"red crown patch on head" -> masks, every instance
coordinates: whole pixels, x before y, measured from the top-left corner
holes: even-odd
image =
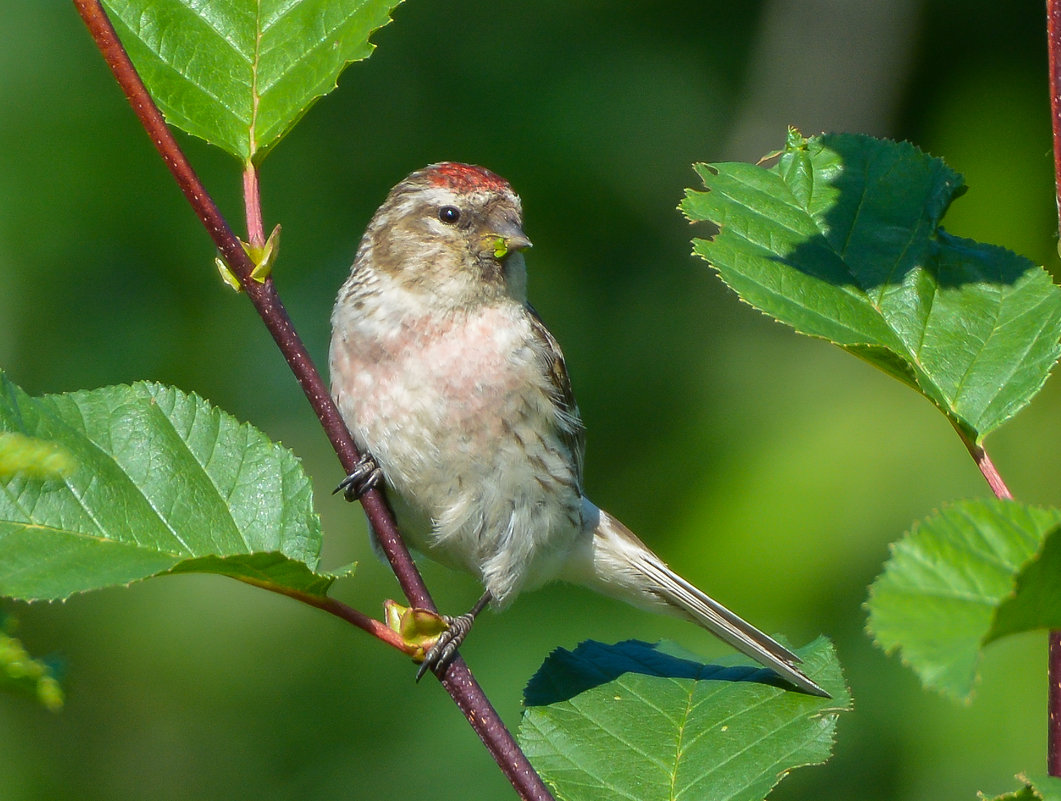
[[[452,162],[443,162],[430,166],[426,171],[430,181],[435,185],[447,187],[459,192],[468,191],[476,189],[485,189],[493,191],[512,191],[509,183],[503,178],[481,166]]]

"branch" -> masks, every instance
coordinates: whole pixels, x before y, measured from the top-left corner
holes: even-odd
[[[1061,215],[1061,6],[1057,0],[1046,0],[1047,22],[1049,87],[1050,94],[1055,176],[1055,194],[1058,210]]]
[[[402,636],[384,623],[368,616],[358,610],[331,597],[313,595],[271,583],[257,581],[247,578],[238,578],[241,582],[288,597],[327,612],[359,628],[396,649],[412,656],[414,648],[403,640]]]
[[[1049,81],[1055,174],[1055,193],[1059,215],[1061,215],[1061,2],[1057,0],[1047,0],[1046,6],[1048,49]],[[1054,630],[1049,633],[1048,680],[1048,771],[1051,776],[1061,776],[1061,632]]]
[[[161,114],[136,71],[98,0],[73,0],[76,7],[100,51],[144,127],[171,173],[233,273],[237,276],[298,381],[347,473],[353,469],[360,456],[332,399],[277,294],[271,277],[260,283],[250,278],[254,265],[177,144]],[[468,720],[520,796],[526,799],[552,799],[551,795],[529,763],[459,654],[439,676],[440,682]],[[380,491],[372,490],[361,498],[367,517],[408,601],[414,606],[438,611],[400,536]],[[251,166],[252,179],[256,192],[257,177]]]

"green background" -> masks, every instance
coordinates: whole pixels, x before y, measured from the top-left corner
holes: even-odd
[[[284,224],[277,283],[316,360],[325,363],[330,308],[364,225],[392,183],[425,163],[449,158],[483,163],[509,178],[525,201],[532,300],[563,345],[588,431],[586,489],[691,579],[762,627],[802,644],[823,632],[835,640],[855,696],[855,712],[840,719],[836,755],[827,767],[795,773],[771,798],[880,799],[969,798],[1012,788],[1017,770],[1040,771],[1045,759],[1045,635],[1023,635],[992,645],[971,707],[921,692],[913,675],[874,648],[863,633],[865,592],[901,531],[948,500],[987,494],[986,486],[949,425],[929,404],[884,375],[822,343],[803,339],[739,303],[689,250],[694,231],[675,210],[696,161],[753,160],[783,144],[786,125],[908,138],[964,174],[971,189],[945,221],[949,231],[1011,248],[1058,270],[1042,3],[932,0],[804,2],[407,2],[378,35],[376,55],[351,69],[265,161],[262,176],[266,226]],[[221,578],[180,576],[72,599],[63,605],[11,606],[29,649],[65,660],[69,698],[65,712],[52,716],[20,697],[0,697],[0,799],[509,798],[508,786],[443,692],[431,680],[414,687],[409,661],[319,612]],[[337,590],[342,599],[373,613],[397,585],[367,547],[360,513],[329,495],[340,471],[308,407],[247,303],[217,281],[212,248],[118,92],[70,4],[7,0],[0,42],[0,365],[28,391],[41,394],[151,378],[199,393],[296,450],[314,479],[327,537],[325,566],[361,561],[358,577]],[[510,726],[517,726],[521,688],[550,649],[587,639],[670,638],[709,658],[726,649],[694,628],[559,585],[524,597],[503,615],[485,615],[463,651]],[[986,442],[1003,475],[1022,501],[1059,504],[1061,393],[1053,379],[1030,409]],[[184,136],[187,152],[235,225],[241,216],[238,164]],[[479,594],[473,580],[427,564],[426,580],[447,610],[463,610]]]

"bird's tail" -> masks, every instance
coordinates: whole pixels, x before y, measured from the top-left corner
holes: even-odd
[[[643,608],[683,616],[708,630],[741,652],[767,667],[792,684],[808,693],[824,697],[830,695],[798,668],[801,658],[714,600],[672,570],[619,521],[585,500],[583,519],[588,530],[583,549],[573,556],[563,578]]]

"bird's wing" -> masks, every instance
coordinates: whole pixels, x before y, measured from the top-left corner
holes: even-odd
[[[536,311],[528,303],[526,307],[533,332],[538,337],[547,360],[547,376],[553,389],[553,398],[557,411],[557,427],[561,438],[570,450],[575,465],[578,487],[582,487],[585,433],[562,352],[559,345]]]

